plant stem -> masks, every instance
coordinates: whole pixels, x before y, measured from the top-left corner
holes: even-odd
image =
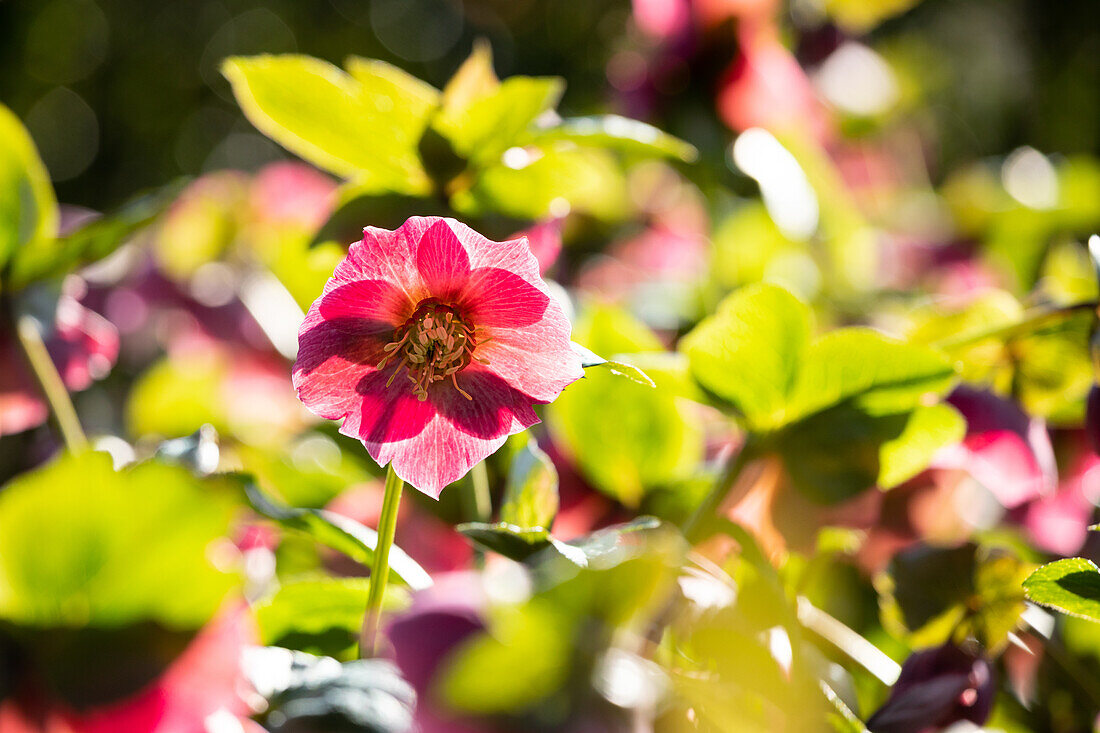
[[[29,316],[24,315],[17,318],[15,331],[20,345],[33,374],[49,407],[64,442],[71,453],[78,453],[88,448],[88,441],[81,426],[74,407],[64,383],[47,351],[36,321]]]
[[[1049,306],[1036,308],[1024,314],[1021,320],[959,337],[946,338],[932,343],[932,346],[943,349],[959,348],[992,338],[999,338],[1012,339],[1019,333],[1025,333],[1030,329],[1034,329],[1046,320],[1062,317],[1067,317],[1080,311],[1091,310],[1096,310],[1099,305],[1098,301],[1086,301],[1063,306]]]
[[[730,457],[725,468],[710,492],[683,526],[683,533],[690,543],[694,544],[706,538],[704,533],[708,524],[729,493],[743,470],[754,457],[755,449],[751,442],[751,438],[747,438],[736,455]]]
[[[488,477],[485,462],[483,461],[473,466],[470,473],[472,490],[472,496],[471,507],[474,519],[479,522],[490,522],[492,513],[492,507]]]
[[[400,499],[404,483],[395,473],[391,463],[386,476],[383,504],[379,520],[377,539],[371,571],[367,610],[360,638],[360,657],[365,658],[375,657],[377,649],[376,643],[386,585],[389,573],[389,552],[394,540]]]

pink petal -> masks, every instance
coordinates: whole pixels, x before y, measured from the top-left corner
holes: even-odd
[[[554,308],[537,324],[525,329],[496,329],[493,333],[493,340],[479,347],[477,355],[489,361],[487,368],[513,387],[538,402],[552,402],[564,388],[584,376],[580,361],[569,345],[569,323],[559,308]]]
[[[376,280],[361,280],[344,284],[327,291],[318,300],[318,312],[322,319],[349,334],[370,335],[384,334],[387,340],[395,328],[403,324],[412,314],[416,304],[410,300],[405,292],[384,281]]]
[[[384,371],[374,370],[366,373],[353,385],[355,406],[347,413],[347,417],[340,430],[343,434],[360,439],[380,464],[385,465],[375,454],[370,447],[413,438],[420,434],[436,416],[437,409],[431,400],[420,401],[412,392],[412,384],[403,371],[394,376],[392,367]],[[387,388],[392,376],[393,380]]]
[[[419,433],[407,439],[384,442],[363,441],[369,452],[382,466],[392,461],[395,472],[400,478],[436,499],[444,487],[462,477],[476,464],[496,451],[509,436],[539,422],[530,404],[530,398],[514,390],[494,374],[470,368],[458,375],[459,385],[476,399],[467,400],[455,390],[438,383],[431,391],[429,400],[421,405],[431,405],[437,413]],[[411,417],[414,422],[422,418],[419,414]]]
[[[326,285],[325,292],[343,284],[361,280],[378,280],[387,282],[405,293],[406,297],[415,304],[429,296],[416,266],[417,251],[421,240],[427,231],[439,218],[433,217],[412,217],[396,230],[392,231],[371,227],[365,228],[362,240],[351,245],[347,256],[337,267],[332,278]]]
[[[318,302],[313,304],[299,334],[299,353],[292,371],[292,381],[300,400],[315,414],[328,419],[340,419],[356,408],[363,396],[356,392],[356,386],[366,377],[377,372],[377,365],[384,355],[381,342],[352,332],[339,320],[327,321],[320,315]]]
[[[551,299],[547,293],[510,271],[498,268],[478,268],[468,275],[468,283],[458,302],[463,312],[475,326],[493,328],[521,328],[531,326],[539,321],[550,305]]]
[[[426,230],[416,250],[416,267],[425,285],[433,296],[444,302],[451,302],[462,290],[470,277],[470,258],[464,246],[459,240],[447,219],[439,219]]]

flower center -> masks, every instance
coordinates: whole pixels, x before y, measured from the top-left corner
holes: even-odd
[[[473,356],[477,344],[474,327],[464,320],[454,308],[432,301],[421,304],[411,318],[395,330],[391,342],[384,347],[385,355],[376,367],[381,371],[392,358],[398,363],[386,384],[389,388],[402,366],[413,385],[413,392],[421,402],[427,399],[428,389],[433,383],[450,379],[455,388],[470,401],[472,397],[457,384],[456,375],[474,359],[487,364],[486,360]]]

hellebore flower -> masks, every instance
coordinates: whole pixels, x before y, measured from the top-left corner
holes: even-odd
[[[366,227],[362,241],[354,244],[310,309],[299,331],[299,353],[292,378],[300,400],[314,413],[327,419],[344,419],[340,432],[359,439],[379,465],[391,464],[398,477],[433,497],[502,445],[507,437],[538,422],[531,404],[551,402],[569,384],[582,376],[581,361],[571,348],[569,323],[562,308],[549,294],[526,238],[494,243],[452,218],[413,217],[395,231]]]

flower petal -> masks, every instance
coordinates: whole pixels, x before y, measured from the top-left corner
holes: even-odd
[[[467,283],[458,301],[463,312],[475,326],[493,328],[499,327],[518,328],[529,326],[539,321],[550,304],[551,298],[548,294],[512,272],[498,268],[480,268],[471,272],[467,279]]]
[[[382,466],[390,462],[400,478],[436,499],[444,487],[462,477],[475,465],[496,451],[509,436],[539,422],[531,407],[529,398],[513,389],[495,375],[485,371],[467,369],[458,376],[458,383],[475,398],[469,401],[448,384],[436,384],[430,394],[430,399],[420,405],[429,405],[436,415],[420,432],[411,438],[383,443],[363,441],[369,452]]]
[[[444,302],[452,301],[462,290],[470,275],[470,259],[465,247],[459,240],[451,226],[451,220],[439,219],[429,227],[420,240],[416,252],[416,267],[425,285],[433,296]]]
[[[489,361],[487,368],[514,388],[538,402],[548,403],[554,400],[564,388],[584,376],[580,359],[570,346],[568,322],[562,312],[549,313],[542,320],[525,329],[495,329],[493,339],[479,347],[476,355]]]
[[[300,400],[315,414],[328,419],[340,419],[359,406],[363,396],[356,392],[356,386],[366,376],[377,371],[376,365],[383,358],[382,343],[379,339],[365,338],[354,331],[353,324],[339,320],[325,320],[321,314],[318,300],[311,308],[299,333],[299,353],[292,371],[292,380]]]
[[[361,280],[340,285],[324,293],[317,301],[319,314],[326,321],[350,334],[371,335],[385,335],[387,339],[396,327],[400,326],[412,315],[415,305],[404,291],[382,280]]]

